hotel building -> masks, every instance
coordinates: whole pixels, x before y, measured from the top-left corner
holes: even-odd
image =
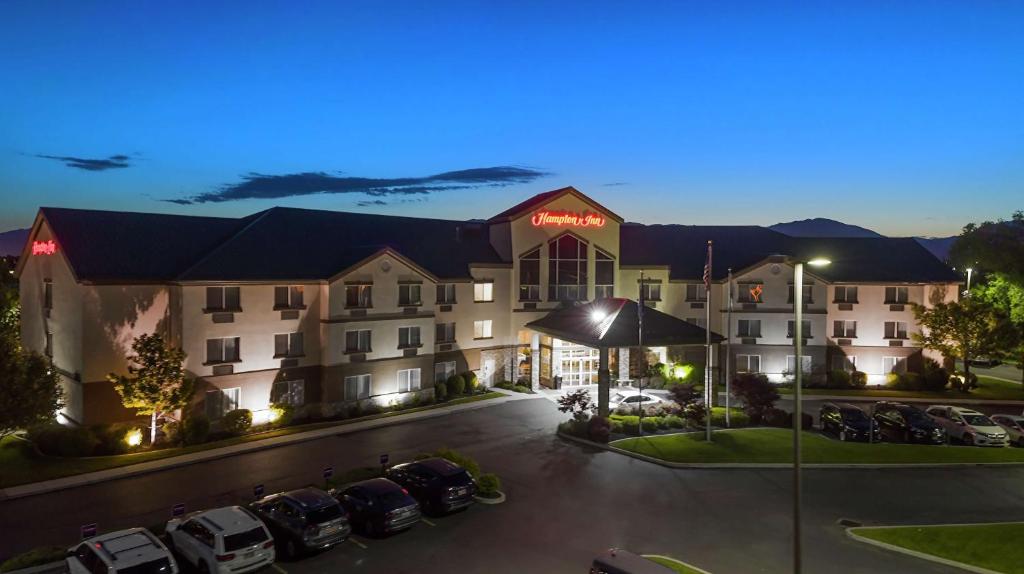
[[[106,376],[124,371],[133,338],[156,331],[187,353],[185,368],[198,382],[194,408],[215,418],[234,408],[250,408],[258,420],[275,401],[326,416],[357,403],[391,404],[433,391],[433,382],[472,369],[484,385],[525,378],[533,386],[596,384],[599,352],[532,332],[526,325],[562,305],[612,296],[637,299],[642,291],[649,306],[730,337],[731,370],[763,372],[780,381],[795,367],[792,342],[792,261],[826,255],[833,263],[828,268],[808,269],[804,288],[806,355],[799,359],[811,374],[840,369],[865,371],[874,382],[920,363],[922,354],[909,337],[916,328],[910,304],[955,299],[959,277],[910,238],[799,239],[756,226],[647,225],[630,223],[572,187],[542,193],[485,220],[455,221],[275,207],[240,219],[49,208],[40,208],[16,272],[20,280],[24,346],[51,357],[66,386],[66,420],[84,424],[131,419]],[[612,380],[631,380],[638,363],[636,350],[615,349],[611,358]],[[703,348],[651,348],[661,361],[704,363]],[[714,261],[710,304],[702,278],[708,240],[714,243]],[[733,274],[731,326],[727,324],[729,269]]]

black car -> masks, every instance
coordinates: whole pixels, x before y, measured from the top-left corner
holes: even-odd
[[[421,514],[419,505],[402,486],[385,478],[376,478],[352,484],[337,494],[338,499],[347,512],[353,525],[368,536],[394,532],[409,528],[420,520]]]
[[[251,504],[250,509],[258,515],[270,530],[277,546],[288,557],[294,557],[305,551],[329,548],[345,540],[351,532],[348,515],[337,500],[326,492],[314,487],[307,488],[271,495]]]
[[[938,425],[923,411],[915,407],[900,403],[881,402],[876,404],[874,414],[874,419],[881,431],[882,435],[886,440],[911,443],[940,444],[945,443],[947,438],[944,429]]]
[[[858,441],[867,442],[871,439],[877,441],[881,439],[881,433],[877,425],[872,424],[872,419],[862,410],[856,406],[848,403],[839,403],[829,402],[822,405],[819,415],[819,420],[822,432],[836,436],[840,441]]]
[[[429,458],[423,460],[397,465],[387,470],[386,477],[404,487],[420,504],[425,511],[438,514],[450,512],[473,505],[476,488],[472,478],[464,468],[446,459],[440,458]]]

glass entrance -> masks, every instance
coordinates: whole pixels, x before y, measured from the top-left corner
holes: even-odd
[[[561,368],[562,384],[568,386],[593,385],[598,383],[599,355],[599,350],[581,346],[564,346],[560,348],[561,354],[560,364]]]

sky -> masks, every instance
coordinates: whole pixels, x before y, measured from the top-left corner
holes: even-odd
[[[459,219],[487,218],[536,193],[571,184],[632,222],[696,224],[767,224],[813,217],[829,217],[892,235],[952,235],[968,222],[1007,217],[1024,206],[1024,2],[909,2],[447,2],[4,2],[0,37],[0,231],[29,226],[40,205],[239,217],[276,205]]]

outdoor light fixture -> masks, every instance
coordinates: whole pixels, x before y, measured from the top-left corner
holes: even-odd
[[[591,320],[596,323],[600,323],[602,321],[607,317],[607,312],[602,309],[596,309],[591,312]]]
[[[128,446],[132,447],[136,447],[142,444],[143,436],[141,430],[137,429],[133,429],[126,434],[124,439]]]
[[[827,266],[832,263],[829,259],[825,258],[816,258],[808,261],[807,260],[807,264],[814,267],[822,267]]]
[[[687,379],[691,373],[694,368],[690,365],[676,365],[673,369],[673,374],[676,378],[681,379]]]

